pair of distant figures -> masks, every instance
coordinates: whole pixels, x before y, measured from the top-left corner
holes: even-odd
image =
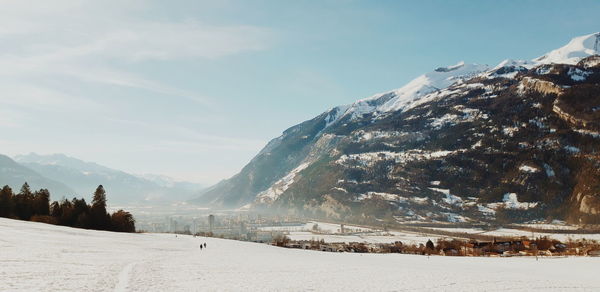
[[[200,249],[201,251],[204,247],[205,249],[207,245],[205,244],[207,243],[202,243],[204,244],[200,244]]]

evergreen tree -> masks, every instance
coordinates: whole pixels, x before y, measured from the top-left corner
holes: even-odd
[[[50,206],[50,216],[57,218],[60,218],[62,215],[62,209],[60,204],[58,201],[54,201]]]
[[[0,191],[0,217],[11,217],[13,213],[14,205],[14,201],[12,189],[7,185],[5,185]]]
[[[33,195],[29,186],[27,182],[25,182],[22,187],[20,192],[15,197],[15,214],[19,219],[24,220],[29,220],[33,214]]]
[[[87,228],[98,229],[97,225],[94,224],[93,219],[91,223],[88,215],[90,212],[90,208],[86,202],[82,197],[81,199],[73,198],[72,202],[73,208],[72,206],[72,211],[70,215],[69,222],[70,222],[69,226],[72,226],[82,228]]]
[[[106,210],[106,194],[104,189],[102,185],[99,185],[96,190],[93,196],[92,204],[90,210],[90,215],[88,219],[90,220],[90,228],[102,230],[111,230],[111,219],[109,215]]]
[[[55,201],[50,204],[50,193],[46,188],[32,193],[28,183],[24,183],[19,193],[15,195],[9,186],[5,186],[0,189],[0,217],[16,218],[20,219],[81,228],[88,228],[102,230],[110,230],[122,232],[135,232],[135,221],[132,215],[128,212],[120,210],[111,215],[106,212],[106,194],[102,185],[98,186],[93,197],[92,203],[89,206],[84,199],[73,198],[71,201],[63,198],[60,202]]]
[[[82,228],[90,228],[94,229],[95,227],[94,228],[93,222],[90,222],[90,218],[88,214],[89,213],[83,212],[81,214],[80,212],[76,218],[75,223],[73,226],[73,227]],[[99,229],[100,228],[95,228],[97,229]]]
[[[99,185],[94,193],[91,208],[97,210],[101,210],[106,213],[106,193],[102,185]]]
[[[32,196],[32,193],[30,187],[26,181],[22,186],[19,194],[28,196]]]
[[[36,215],[43,216],[47,216],[50,214],[50,210],[49,206],[50,202],[50,194],[48,190],[46,189],[39,189],[41,190],[35,192],[33,196],[33,214]]]
[[[60,213],[59,224],[61,225],[70,226],[74,226],[74,220],[72,220],[73,209],[73,205],[70,201],[65,198],[61,201],[60,206]]]

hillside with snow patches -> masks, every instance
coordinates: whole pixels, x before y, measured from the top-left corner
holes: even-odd
[[[261,244],[237,241],[169,234],[134,234],[86,230],[0,218],[0,291],[262,291],[416,291],[483,291],[506,290],[529,291],[533,290],[556,291],[572,290],[593,291],[600,289],[600,281],[597,276],[598,259],[589,257],[540,259],[530,258],[504,258],[420,256],[416,255],[332,253],[295,249],[287,249]],[[207,243],[207,249],[199,250],[200,243]]]
[[[449,222],[473,223],[480,222],[515,223],[557,219],[579,224],[600,223],[600,77],[600,58],[595,48],[600,40],[600,32],[574,38],[565,46],[530,61],[508,59],[495,66],[459,63],[453,66],[438,68],[417,78],[401,88],[372,96],[349,105],[335,107],[312,119],[287,129],[281,136],[274,139],[238,174],[206,190],[194,202],[202,204],[260,210],[278,213],[289,213],[366,223]]]

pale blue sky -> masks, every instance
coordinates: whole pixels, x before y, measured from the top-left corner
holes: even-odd
[[[507,58],[530,59],[567,43],[571,37],[600,31],[600,1],[245,1],[0,1],[0,153],[11,155],[26,153],[61,153],[134,173],[156,173],[208,184],[235,174],[270,140],[287,128],[335,106],[399,87],[422,73],[461,61],[494,65]]]

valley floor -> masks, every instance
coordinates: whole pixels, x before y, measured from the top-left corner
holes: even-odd
[[[367,254],[333,253],[280,248],[256,243],[168,234],[131,234],[84,230],[0,218],[0,291],[387,291],[485,291],[528,290],[541,289],[545,291],[600,291],[600,280],[598,273],[600,258],[543,258],[538,261],[533,258],[431,257],[394,254]],[[207,242],[207,249],[200,251],[199,244]]]

